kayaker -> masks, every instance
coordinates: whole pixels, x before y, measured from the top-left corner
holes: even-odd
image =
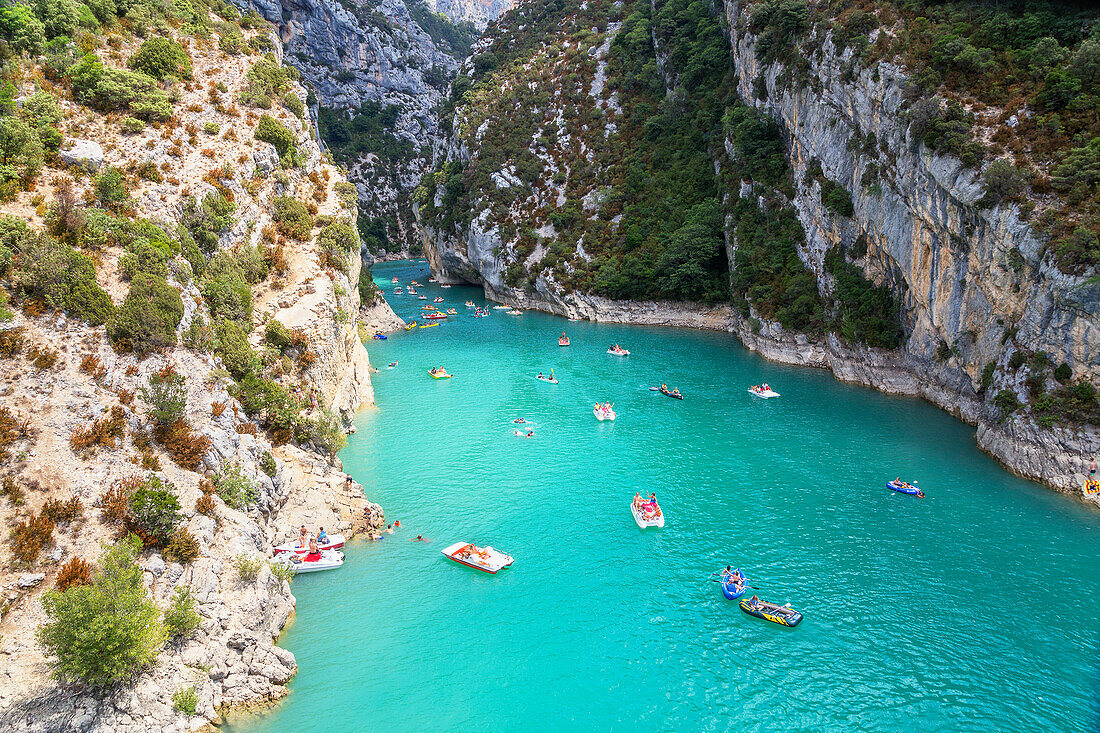
[[[749,601],[749,605],[754,609],[758,609],[759,605],[759,600],[757,596],[753,595]]]

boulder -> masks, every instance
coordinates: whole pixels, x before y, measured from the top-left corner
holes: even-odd
[[[17,582],[20,588],[25,589],[34,587],[41,583],[45,578],[45,574],[43,573],[22,574]]]
[[[88,140],[74,139],[69,149],[60,151],[61,161],[66,165],[83,167],[91,172],[96,172],[104,160],[104,153],[101,146],[96,142]]]

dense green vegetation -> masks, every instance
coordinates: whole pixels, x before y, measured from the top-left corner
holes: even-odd
[[[353,112],[321,107],[318,116],[318,128],[322,137],[329,146],[336,161],[351,164],[369,154],[375,154],[387,160],[411,156],[416,152],[415,146],[407,140],[394,136],[392,131],[400,111],[397,106],[385,106],[369,100]]]
[[[464,59],[469,53],[472,45],[479,35],[477,29],[470,23],[466,22],[454,23],[445,16],[431,11],[422,0],[411,0],[405,4],[413,19],[437,44],[442,43],[449,47],[454,57],[458,59]]]

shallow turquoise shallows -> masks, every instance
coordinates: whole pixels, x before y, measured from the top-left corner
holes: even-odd
[[[294,579],[298,614],[282,640],[301,665],[288,698],[271,714],[237,722],[238,731],[779,731],[1095,731],[1100,724],[1100,516],[1071,499],[1010,475],[975,447],[974,430],[926,403],[839,383],[826,371],[783,366],[752,355],[727,334],[585,323],[530,312],[473,319],[463,301],[484,302],[478,289],[428,285],[424,262],[376,265],[374,279],[389,294],[391,277],[420,279],[429,298],[441,295],[460,313],[439,325],[368,342],[378,409],[364,412],[342,458],[347,469],[402,527],[382,542],[350,542],[343,569]],[[707,576],[726,563],[745,568],[761,599],[793,604],[806,618],[790,630],[744,615]],[[492,576],[447,561],[439,551],[459,539],[493,546],[514,555],[515,565]],[[638,529],[629,502],[636,490],[655,491],[668,519],[664,529]],[[884,484],[895,476],[918,480],[926,499],[894,494]],[[428,300],[387,295],[398,313],[410,321]],[[747,394],[746,387],[765,380],[783,396],[765,401]],[[596,422],[593,403],[612,400],[617,421]],[[534,439],[513,436],[517,416],[533,421]],[[649,390],[663,382],[684,392],[681,402]],[[456,376],[436,382],[426,372],[439,364]],[[560,385],[538,382],[534,374],[553,368]],[[626,358],[605,353],[614,341],[633,352]],[[566,349],[556,344],[563,330],[573,341]]]

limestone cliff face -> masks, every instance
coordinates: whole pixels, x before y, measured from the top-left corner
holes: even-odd
[[[510,9],[516,4],[515,0],[428,0],[428,5],[430,9],[445,16],[455,22],[469,22],[480,30],[484,30],[488,24]]]
[[[369,153],[350,165],[349,178],[358,188],[361,206],[366,215],[389,220],[389,235],[398,251],[407,252],[413,226],[406,202],[408,192],[416,185],[429,162],[427,142],[439,133],[435,110],[460,62],[444,39],[437,41],[417,23],[403,0],[384,0],[378,4],[360,1],[343,3],[330,0],[234,0],[241,7],[254,8],[277,27],[285,50],[285,62],[299,69],[304,79],[315,92],[320,106],[354,111],[367,101],[398,109],[396,122],[387,133],[412,145],[414,154],[392,159]]]
[[[743,3],[729,0],[725,6],[740,98],[773,117],[784,131],[796,190],[792,201],[807,235],[799,256],[816,275],[823,295],[834,285],[824,266],[824,254],[835,245],[867,242],[856,263],[872,281],[887,285],[901,299],[907,339],[900,350],[890,351],[849,344],[832,334],[819,342],[765,321],[754,328],[732,309],[710,309],[704,318],[692,304],[629,304],[572,291],[540,275],[529,288],[512,288],[505,285],[506,250],[511,246],[483,210],[457,233],[443,233],[423,224],[425,250],[437,278],[481,284],[491,298],[573,317],[722,328],[735,332],[748,347],[776,360],[831,369],[838,378],[898,394],[919,395],[978,426],[978,444],[1020,474],[1061,489],[1079,491],[1090,458],[1100,445],[1100,434],[1091,428],[1047,430],[1025,416],[1004,421],[988,397],[1005,388],[1027,397],[1022,375],[1006,367],[1015,349],[1047,352],[1055,363],[1067,362],[1077,377],[1100,378],[1100,284],[1060,272],[1015,206],[980,207],[984,191],[976,172],[965,169],[957,159],[933,154],[908,132],[904,104],[905,70],[886,62],[845,75],[850,59],[827,39],[803,78],[777,63],[762,68],[756,57],[756,39],[742,23]],[[851,193],[855,213],[847,219],[833,215],[822,205],[820,185],[807,171],[820,164],[822,174]],[[443,158],[465,162],[477,157],[460,142],[448,139],[440,147]],[[997,365],[993,385],[981,392],[980,375],[989,362]],[[743,182],[729,197],[752,196],[752,187]],[[875,165],[878,178],[864,186],[865,172]],[[731,266],[737,241],[728,236],[727,247]],[[948,359],[936,358],[944,343],[952,350]]]
[[[137,732],[153,730],[194,730],[216,722],[228,708],[264,704],[287,694],[286,684],[298,667],[292,654],[274,644],[295,608],[290,585],[268,569],[272,546],[289,540],[302,523],[352,534],[380,526],[382,509],[366,501],[361,487],[346,488],[338,460],[305,446],[276,445],[256,427],[232,393],[223,363],[207,348],[174,347],[144,360],[112,349],[104,329],[56,315],[20,311],[0,329],[17,329],[25,347],[1,359],[0,386],[8,397],[4,406],[24,426],[3,464],[5,478],[26,491],[26,504],[0,503],[0,522],[10,526],[52,499],[79,499],[84,517],[57,528],[38,560],[18,567],[5,547],[0,582],[0,730]],[[193,635],[165,648],[150,667],[105,696],[77,685],[58,685],[34,632],[46,619],[41,595],[54,586],[61,565],[75,556],[94,563],[103,544],[115,541],[120,528],[103,513],[103,495],[119,481],[144,478],[151,472],[173,485],[181,510],[182,524],[198,541],[200,557],[184,566],[150,549],[139,557],[145,583],[154,602],[162,609],[178,588],[191,588],[202,623]],[[340,172],[325,162],[305,123],[281,108],[270,111],[295,135],[301,166],[277,172],[278,156],[270,144],[254,140],[258,114],[211,103],[210,92],[221,84],[227,100],[236,98],[257,55],[218,55],[216,42],[193,50],[194,76],[210,83],[182,89],[176,112],[179,125],[213,124],[228,132],[168,156],[158,153],[162,132],[154,128],[123,136],[115,124],[66,100],[62,131],[71,138],[77,129],[103,143],[102,163],[124,169],[154,154],[168,176],[132,184],[133,218],[145,217],[174,232],[186,196],[211,193],[214,179],[235,200],[234,224],[220,236],[222,250],[274,237],[271,214],[276,196],[292,196],[316,204],[318,216],[353,218],[337,194]],[[252,345],[259,347],[264,321],[272,317],[306,333],[317,360],[295,378],[320,393],[320,402],[347,416],[372,400],[367,353],[357,335],[359,256],[353,251],[346,274],[321,265],[314,228],[307,241],[284,241],[286,268],[253,288]],[[151,375],[170,364],[187,382],[186,418],[193,431],[210,442],[195,471],[181,468],[156,444],[138,442],[150,429],[149,406],[141,394]],[[197,511],[202,475],[236,464],[256,489],[257,501],[242,511],[214,496],[208,514]],[[181,339],[199,313],[208,324],[211,314],[187,268],[176,262],[167,281],[180,292],[185,312],[177,334]],[[113,413],[126,422],[112,446],[76,454],[71,441],[74,431]],[[98,281],[118,305],[128,290],[117,269],[122,246],[106,245],[96,253]],[[63,170],[46,169],[37,192],[24,192],[0,208],[0,213],[22,216],[33,229],[43,227],[28,198],[39,193],[49,197]],[[173,707],[173,693],[193,686],[198,704],[192,717]],[[56,364],[37,368],[27,356],[31,347],[57,354]],[[255,559],[257,573],[243,578],[236,565],[242,555]],[[93,182],[85,176],[73,184],[80,201]],[[296,84],[291,92],[304,98],[305,90]]]

